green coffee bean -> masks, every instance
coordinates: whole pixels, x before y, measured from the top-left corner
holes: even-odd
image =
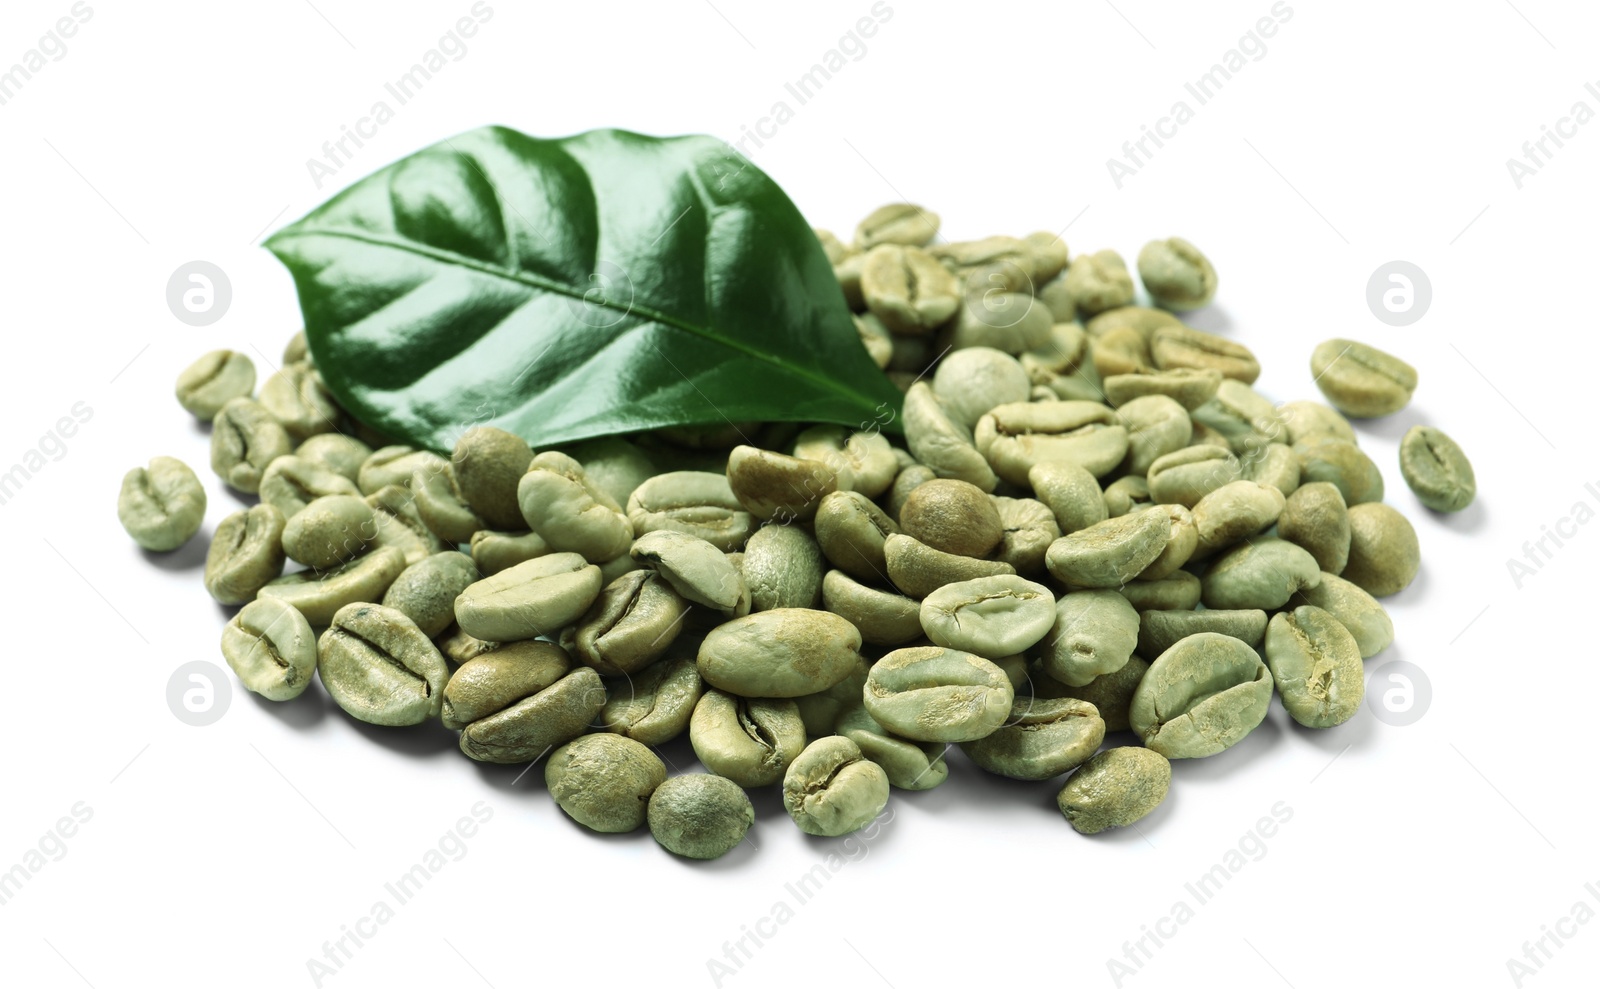
[[[734,617],[749,613],[750,592],[738,570],[721,550],[703,539],[672,530],[662,530],[644,534],[634,541],[630,554],[635,561],[657,572],[686,600]]]
[[[1034,388],[1043,387],[1055,393],[1055,398],[1093,400],[1100,397],[1099,380],[1092,361],[1090,338],[1072,316],[1064,319],[1058,312],[1047,338],[1042,344],[1019,355],[1018,359]],[[1064,304],[1069,309],[1072,303],[1067,299]],[[1053,285],[1060,285],[1063,280],[1059,279]]]
[[[1274,615],[1265,637],[1266,660],[1286,710],[1298,723],[1311,728],[1330,728],[1349,720],[1360,708],[1364,695],[1364,670],[1358,645],[1345,626],[1327,612],[1310,605]]]
[[[1158,582],[1174,575],[1194,556],[1198,547],[1198,526],[1192,513],[1182,505],[1168,504],[1155,506],[1167,515],[1170,527],[1167,542],[1161,553],[1139,576],[1139,582]]]
[[[1317,387],[1334,407],[1347,416],[1366,418],[1387,415],[1406,407],[1418,383],[1416,368],[1374,347],[1354,341],[1336,338],[1325,341],[1317,346],[1311,358],[1311,370]]]
[[[1053,543],[1047,554],[1047,566],[1055,578],[1070,586],[1092,588],[1114,588],[1132,580],[1145,570],[1161,555],[1171,534],[1171,519],[1163,508],[1151,508],[1132,514],[1113,518],[1065,536]]]
[[[1048,699],[1024,697],[1015,699],[1006,723],[984,738],[962,743],[962,749],[981,769],[1014,779],[1034,781],[1054,778],[1080,765],[1091,757],[1104,739],[1106,726],[1093,704],[1073,698]]]
[[[860,222],[855,231],[854,245],[857,250],[867,251],[881,244],[896,244],[920,247],[932,241],[938,232],[940,220],[939,215],[918,205],[907,203],[891,203],[876,209]]]
[[[692,714],[705,689],[697,668],[694,651],[673,649],[667,656],[629,676],[607,682],[607,699],[598,719],[602,727],[648,745],[660,745],[677,737],[688,730]]]
[[[519,564],[548,555],[552,552],[541,536],[530,532],[497,532],[481,528],[470,536],[470,554],[476,566],[485,577],[492,576]]]
[[[434,639],[444,657],[457,665],[466,663],[501,647],[502,643],[478,639],[460,630],[458,626],[453,625],[444,633]]]
[[[1114,591],[1104,590],[1072,591],[1056,603],[1054,623],[1045,638],[1041,655],[1045,671],[1056,680],[1071,686],[1084,686],[1097,677],[1120,669],[1132,654],[1138,639],[1139,618],[1131,603]]]
[[[213,598],[222,604],[235,605],[251,601],[261,589],[282,572],[285,558],[282,542],[285,523],[282,513],[270,505],[259,504],[247,510],[236,512],[223,519],[213,535],[208,551],[204,571],[204,585]]]
[[[956,274],[968,294],[998,293],[1031,293],[1036,280],[1034,265],[1038,248],[1028,242],[1012,236],[991,236],[973,241],[955,242],[931,246],[928,251]]]
[[[649,455],[637,444],[621,437],[610,436],[586,440],[563,447],[564,452],[582,464],[589,482],[603,491],[619,506],[626,506],[633,491],[658,472]]]
[[[1372,460],[1352,442],[1324,437],[1302,441],[1292,448],[1300,462],[1302,483],[1328,482],[1336,486],[1348,506],[1383,500],[1384,482],[1380,471]]]
[[[151,551],[165,552],[177,549],[195,535],[203,521],[207,500],[205,492],[194,472],[183,461],[170,457],[158,456],[150,460],[147,467],[134,468],[124,476],[118,500],[118,517],[123,527],[139,546]]]
[[[179,374],[175,390],[178,402],[186,410],[200,419],[211,421],[225,404],[237,398],[248,398],[254,389],[256,374],[253,362],[243,354],[224,349],[207,352]]]
[[[781,608],[816,608],[820,604],[825,566],[824,556],[815,538],[799,526],[769,525],[756,531],[747,542],[739,572],[749,590],[752,612]]]
[[[445,728],[463,730],[473,723],[510,708],[550,687],[565,676],[573,667],[567,652],[556,644],[540,640],[524,640],[503,645],[465,661],[451,676],[444,690],[440,717]]]
[[[1242,466],[1229,449],[1211,445],[1198,445],[1176,450],[1155,460],[1148,469],[1148,480],[1151,496],[1159,503],[1181,505],[1192,509],[1207,495],[1242,477]]]
[[[333,494],[315,499],[289,519],[283,531],[283,548],[289,558],[318,570],[330,569],[359,555],[376,539],[377,527],[373,512],[364,500],[354,494]]]
[[[1314,482],[1300,487],[1287,499],[1285,507],[1278,520],[1278,534],[1283,538],[1300,546],[1310,552],[1325,573],[1338,574],[1344,570],[1348,557],[1350,542],[1350,529],[1346,504],[1337,487],[1329,482]]]
[[[1321,572],[1314,558],[1301,547],[1281,539],[1264,537],[1242,543],[1227,551],[1210,566],[1202,580],[1202,600],[1207,608],[1223,610],[1252,609],[1274,610],[1283,607],[1295,593],[1320,583]]]
[[[1476,494],[1475,476],[1470,462],[1459,446],[1441,430],[1424,426],[1413,426],[1402,439],[1399,452],[1401,472],[1407,484],[1426,507],[1441,512],[1461,511],[1470,505]]]
[[[826,837],[836,837],[859,830],[877,817],[888,803],[890,783],[883,769],[865,758],[855,742],[841,735],[819,739],[809,744],[789,766],[783,781],[783,803],[792,818],[805,833]]]
[[[1235,454],[1252,460],[1258,449],[1272,443],[1281,443],[1287,436],[1275,404],[1244,383],[1233,379],[1224,379],[1219,385],[1216,397],[1191,413],[1195,422],[1211,427],[1224,437]]]
[[[721,857],[741,842],[754,820],[753,805],[744,790],[726,778],[710,774],[695,773],[668,778],[654,789],[647,804],[647,822],[653,837],[662,847],[675,854],[691,859],[708,860]]]
[[[1144,477],[1130,474],[1113,482],[1105,488],[1104,499],[1107,509],[1108,517],[1115,518],[1131,514],[1142,509],[1152,507],[1152,502],[1147,481]]]
[[[522,438],[496,427],[476,426],[463,433],[456,443],[450,461],[458,484],[469,506],[493,528],[519,528],[525,524],[519,501],[519,483],[533,459],[533,453]]]
[[[1057,324],[1069,323],[1077,319],[1076,307],[1066,284],[1064,267],[1059,273],[1036,288],[1035,297],[1048,308]]]
[[[272,460],[291,453],[290,435],[263,405],[247,397],[233,399],[224,404],[213,419],[210,458],[213,471],[233,488],[248,493],[256,493],[263,473]]]
[[[710,772],[726,777],[742,787],[759,787],[778,782],[806,744],[806,735],[798,707],[793,699],[749,699],[708,688],[695,706],[690,723],[690,740],[696,756]]]
[[[419,723],[439,715],[449,671],[435,645],[403,613],[378,605],[357,602],[339,608],[318,642],[318,673],[334,702],[353,717],[372,724],[401,726]]]
[[[505,707],[475,720],[465,726],[460,737],[460,751],[474,760],[499,764],[516,764],[534,761],[551,749],[583,734],[604,705],[606,693],[597,673],[587,667],[578,667],[548,686]]]
[[[1128,438],[1128,453],[1121,467],[1131,473],[1144,476],[1156,460],[1169,453],[1184,449],[1192,436],[1192,425],[1188,411],[1177,401],[1164,395],[1148,395],[1125,402],[1117,409],[1116,418],[1126,427]]]
[[[446,463],[444,469],[436,472],[424,469],[413,474],[411,488],[417,513],[429,530],[446,543],[470,543],[478,532],[487,529],[487,524],[468,505],[455,479],[453,467]]]
[[[915,246],[885,243],[868,250],[861,267],[860,282],[862,297],[869,311],[880,319],[893,334],[920,335],[930,333],[949,320],[959,306],[961,298],[956,277],[931,255]]]
[[[816,538],[822,552],[833,566],[856,579],[871,582],[884,582],[887,578],[883,547],[886,536],[900,532],[898,525],[866,496],[858,492],[836,492],[824,497],[819,504],[814,523]]]
[[[1069,260],[1069,252],[1066,244],[1057,234],[1046,231],[1036,231],[1021,238],[1028,247],[1031,260],[1032,283],[1036,286],[1041,286],[1048,280],[1065,270]]]
[[[259,494],[262,501],[274,505],[283,513],[286,519],[291,519],[312,501],[328,495],[360,495],[357,486],[346,477],[328,468],[295,455],[277,457],[268,465],[259,482]]]
[[[1048,547],[1063,535],[1051,509],[1039,501],[1031,498],[1008,498],[991,496],[1002,523],[1002,537],[1000,545],[993,552],[994,560],[1010,565],[1020,574],[1030,577],[1041,577],[1045,571]]]
[[[335,569],[324,571],[308,570],[279,577],[260,588],[258,595],[277,598],[299,609],[313,627],[329,625],[338,611],[347,605],[381,600],[383,594],[406,566],[404,554],[391,547],[380,547]]]
[[[1177,402],[1187,411],[1193,411],[1213,399],[1222,380],[1221,373],[1214,369],[1175,368],[1170,370],[1119,374],[1105,377],[1103,384],[1106,398],[1113,407],[1120,407],[1143,397],[1158,395],[1167,397]]]
[[[633,537],[632,524],[611,497],[588,479],[581,464],[564,454],[547,451],[533,458],[517,485],[516,492],[522,520],[556,552],[577,552],[593,563],[605,562],[627,552]]]
[[[1229,636],[1206,632],[1184,638],[1154,660],[1135,693],[1130,708],[1130,724],[1149,748],[1170,759],[1203,757],[1222,752],[1239,741],[1264,720],[1274,690],[1271,674],[1251,646]]]
[[[835,724],[845,711],[861,706],[863,689],[871,664],[863,657],[858,657],[849,674],[833,685],[821,691],[795,698],[808,737],[812,738],[835,734]]]
[[[638,486],[628,500],[627,513],[637,537],[661,529],[669,529],[704,539],[724,551],[732,551],[743,545],[755,527],[754,519],[735,496],[725,475],[699,471],[674,471],[653,477]]]
[[[1177,317],[1165,310],[1136,305],[1128,305],[1099,313],[1087,321],[1086,329],[1091,336],[1100,337],[1117,328],[1128,327],[1135,329],[1148,341],[1160,327],[1186,325]]]
[[[1147,339],[1135,330],[1127,327],[1119,327],[1091,339],[1091,355],[1097,372],[1102,379],[1110,377],[1149,373],[1153,370]]]
[[[1193,508],[1193,520],[1197,537],[1195,556],[1202,559],[1261,533],[1276,523],[1286,504],[1285,496],[1277,488],[1253,481],[1241,480],[1224,485],[1206,495]]]
[[[988,347],[971,347],[951,352],[941,361],[932,379],[932,388],[939,401],[953,419],[970,430],[982,415],[998,405],[1027,401],[1030,389],[1029,376],[1016,358],[1002,351]]]
[[[1410,584],[1420,569],[1420,550],[1415,529],[1403,515],[1388,505],[1376,503],[1351,506],[1348,513],[1351,535],[1349,558],[1341,576],[1378,598],[1397,593]]]
[[[932,469],[920,464],[912,463],[901,468],[891,486],[885,508],[891,520],[897,518],[911,492],[917,487],[934,479],[938,476]]]
[[[1116,412],[1101,404],[1093,402],[1046,401],[1001,405],[989,411],[979,421],[974,432],[974,444],[998,476],[1019,487],[1028,484],[1028,469],[1041,462],[1062,462],[1080,465],[1098,478],[1107,474],[1120,464],[1129,451],[1128,429],[1117,420]]]
[[[900,594],[862,585],[840,570],[831,570],[823,577],[822,600],[824,609],[845,619],[858,629],[864,642],[872,645],[893,646],[904,645],[922,636],[919,602]]]
[[[294,608],[276,599],[264,598],[249,603],[230,620],[223,630],[221,649],[224,658],[246,688],[274,701],[293,699],[305,691],[317,666],[317,640],[305,618]]]
[[[625,574],[606,586],[577,623],[575,649],[579,658],[605,676],[623,676],[642,669],[665,654],[682,630],[689,604],[661,574],[640,570]]]
[[[912,647],[891,651],[872,666],[864,692],[865,709],[880,725],[907,739],[928,742],[959,742],[984,737],[1006,721],[1015,692],[1005,672],[991,662],[973,654],[937,647]]]
[[[1283,404],[1278,409],[1280,419],[1285,426],[1286,441],[1291,447],[1321,439],[1340,439],[1354,444],[1358,441],[1355,432],[1345,417],[1331,407],[1318,402],[1302,400]]]
[[[1122,257],[1115,250],[1102,250],[1097,252],[1081,254],[1071,261],[1066,273],[1066,287],[1078,311],[1091,315],[1129,305],[1135,297],[1132,278]]]
[[[302,461],[331,471],[343,477],[354,485],[358,482],[360,466],[371,456],[373,451],[368,445],[357,439],[337,432],[328,432],[310,436],[296,447],[293,454]]]
[[[809,609],[787,608],[755,613],[718,626],[702,642],[698,656],[699,673],[709,686],[745,697],[793,698],[822,691],[849,675],[856,665],[862,636],[851,623],[832,613]]]
[[[743,507],[755,518],[783,522],[812,520],[821,499],[838,488],[837,474],[827,465],[745,445],[734,447],[729,456],[727,474],[729,486]]]
[[[1109,517],[1100,484],[1093,474],[1078,464],[1055,462],[1036,463],[1028,472],[1028,483],[1040,501],[1050,508],[1063,535],[1069,535],[1104,521]]]
[[[386,590],[381,603],[406,615],[430,638],[440,636],[454,621],[454,601],[459,594],[481,577],[469,556],[458,551],[450,550],[435,554],[407,567]]]
[[[545,773],[547,787],[559,806],[569,817],[592,830],[604,833],[631,832],[645,823],[649,798],[666,779],[666,769],[661,760],[647,747],[631,739],[611,734],[594,734],[581,737],[565,744],[551,754]]]
[[[445,551],[448,547],[428,527],[419,514],[411,490],[398,485],[389,485],[367,495],[365,502],[372,511],[374,524],[372,544],[378,546],[391,546],[401,549],[408,565],[417,563],[431,555]]]
[[[999,480],[985,457],[974,445],[974,435],[950,415],[939,402],[931,386],[926,381],[917,381],[909,387],[903,405],[903,421],[907,446],[918,461],[937,476],[964,480],[987,492],[992,491]],[[895,485],[898,492],[899,478]]]
[[[1208,304],[1214,296],[1217,288],[1217,275],[1210,261],[1191,243],[1181,238],[1172,237],[1164,240],[1150,241],[1141,248],[1137,258],[1137,267],[1140,278],[1153,301],[1166,308],[1177,310],[1196,309]]]
[[[450,462],[434,453],[396,444],[377,449],[362,463],[357,475],[357,484],[363,494],[369,495],[391,485],[409,489],[417,476],[442,473],[450,467]],[[522,522],[518,516],[512,524],[520,529]]]
[[[1392,622],[1382,605],[1369,593],[1344,578],[1325,572],[1318,586],[1304,589],[1297,594],[1292,603],[1304,603],[1325,610],[1344,625],[1356,641],[1363,659],[1371,658],[1381,652],[1393,642],[1394,630]]]
[[[1179,324],[1156,327],[1150,337],[1150,349],[1155,365],[1162,370],[1181,368],[1218,371],[1225,378],[1253,384],[1260,374],[1260,364],[1250,350],[1237,342]]]
[[[861,704],[858,689],[855,704],[844,711],[837,719],[831,730],[857,744],[865,758],[882,767],[891,787],[915,791],[932,789],[948,779],[948,767],[943,757],[947,746],[939,743],[919,742],[898,737],[881,726]]]
[[[1301,482],[1300,464],[1297,456],[1291,448],[1283,443],[1273,442],[1252,449],[1243,457],[1242,464],[1244,479],[1276,487],[1286,498],[1297,490]]]
[[[906,534],[937,550],[961,556],[984,557],[1000,543],[1004,531],[998,512],[989,495],[968,482],[952,479],[935,479],[919,486],[909,495],[900,513],[900,528]]]
[[[582,615],[599,595],[601,588],[600,570],[575,553],[555,553],[530,560],[473,583],[455,601],[456,620],[463,630],[483,640],[510,641],[554,634]]]
[[[1151,749],[1130,746],[1108,749],[1089,760],[1069,778],[1058,796],[1058,806],[1073,828],[1081,834],[1095,834],[1111,828],[1132,825],[1152,812],[1164,799],[1170,786],[1171,764],[1165,756]]]
[[[1129,730],[1128,712],[1133,696],[1151,663],[1134,654],[1120,669],[1096,677],[1087,684],[1080,686],[1061,685],[1050,692],[1051,696],[1060,696],[1074,698],[1093,704],[1104,724],[1106,732]],[[1042,685],[1049,688],[1060,683],[1049,677],[1050,683]],[[1043,696],[1036,688],[1034,696]]]
[[[1150,610],[1189,610],[1198,606],[1202,593],[1202,584],[1200,579],[1190,572],[1180,569],[1158,580],[1137,579],[1114,590],[1123,597],[1139,612]]]
[[[872,498],[887,491],[900,467],[899,454],[909,455],[891,445],[879,432],[861,430],[851,431],[844,427],[823,424],[807,428],[796,437],[792,453],[796,458],[821,462],[835,472],[838,490],[854,490]]]
[[[258,401],[284,426],[292,439],[299,442],[313,435],[335,431],[341,411],[326,389],[320,375],[308,361],[284,366],[263,382]]]
[[[894,533],[885,540],[885,558],[887,574],[894,586],[909,596],[920,600],[947,584],[981,577],[1016,573],[1009,564],[947,553],[934,549],[907,535]]]
[[[1050,630],[1056,618],[1054,597],[1049,588],[1014,575],[998,575],[948,584],[922,599],[919,616],[922,629],[934,644],[987,657],[998,657],[1023,652],[1039,642]]]
[[[1268,623],[1268,614],[1260,609],[1218,610],[1164,609],[1141,612],[1138,639],[1138,650],[1147,655],[1160,655],[1184,638],[1203,632],[1219,633],[1241,640],[1253,648],[1261,645]]]

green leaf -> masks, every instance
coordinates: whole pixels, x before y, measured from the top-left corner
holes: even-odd
[[[600,435],[666,426],[753,421],[820,421],[897,430],[901,395],[867,357],[829,263],[810,228],[778,185],[721,141],[704,136],[657,138],[608,129],[547,141],[496,127],[472,131],[418,152],[356,183],[266,242],[294,277],[313,357],[333,395],[363,422],[416,445],[447,452],[464,429],[485,422],[517,433],[537,447]]]

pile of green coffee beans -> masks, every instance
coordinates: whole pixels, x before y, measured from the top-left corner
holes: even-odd
[[[257,396],[251,360],[224,350],[204,356],[178,378],[177,399],[212,426],[212,469],[260,502],[219,522],[206,560],[204,586],[219,603],[243,606],[222,631],[222,653],[245,687],[277,701],[298,697],[316,676],[351,717],[382,726],[442,720],[470,759],[515,765],[546,758],[547,789],[571,818],[601,833],[648,827],[667,850],[696,859],[723,855],[741,840],[755,817],[746,790],[777,785],[795,823],[810,835],[843,836],[875,820],[895,789],[926,790],[945,781],[950,744],[983,771],[1030,782],[1067,778],[1057,801],[1070,825],[1085,834],[1134,823],[1165,799],[1173,760],[1224,752],[1263,721],[1274,691],[1297,722],[1320,729],[1348,721],[1363,703],[1363,663],[1394,638],[1380,598],[1408,586],[1420,566],[1414,528],[1383,500],[1384,479],[1344,417],[1386,415],[1408,403],[1418,378],[1407,364],[1365,345],[1336,339],[1316,348],[1311,371],[1329,403],[1275,404],[1251,388],[1261,368],[1246,346],[1190,327],[1170,313],[1207,303],[1217,275],[1199,250],[1177,238],[1146,244],[1136,268],[1157,309],[1136,305],[1133,277],[1113,250],[1075,257],[1051,234],[934,245],[938,218],[914,205],[888,205],[865,219],[850,247],[819,230],[870,356],[905,392],[902,447],[878,427],[741,423],[595,440],[535,453],[521,438],[490,426],[466,429],[449,457],[387,442],[336,406],[298,336]],[[160,456],[125,479],[118,514],[140,546],[171,551],[199,530],[206,496],[186,465]],[[1401,444],[1401,472],[1429,508],[1459,511],[1475,494],[1470,464],[1443,432],[1419,427]],[[685,733],[706,772],[672,777],[653,749]],[[1132,731],[1136,743],[1101,749],[1108,733]]]

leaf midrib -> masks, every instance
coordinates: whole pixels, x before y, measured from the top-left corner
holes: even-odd
[[[333,227],[299,225],[270,239],[267,246],[303,237],[316,236],[333,237],[409,253],[444,263],[452,264],[528,287],[540,289],[593,305],[573,287],[541,276],[510,270],[413,241],[360,233]],[[639,313],[649,320],[702,338],[767,363],[845,397],[860,408],[868,408],[868,397],[843,386],[833,379],[815,374],[805,368],[748,346],[705,327],[701,327],[647,306],[631,303],[625,307],[603,301],[597,305],[625,314]]]

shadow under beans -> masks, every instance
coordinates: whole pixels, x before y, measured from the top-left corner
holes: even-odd
[[[1418,511],[1427,515],[1440,525],[1462,535],[1469,535],[1479,533],[1487,525],[1487,513],[1481,499],[1475,499],[1468,507],[1458,512],[1435,512],[1418,504]]]
[[[1366,436],[1374,436],[1398,442],[1413,426],[1427,426],[1432,424],[1419,408],[1412,404],[1393,414],[1374,418],[1351,418],[1350,421],[1359,439]]]
[[[1178,318],[1190,327],[1209,333],[1225,336],[1231,334],[1235,329],[1234,323],[1225,307],[1214,304],[1210,304],[1197,310],[1175,313]]]
[[[789,816],[783,804],[781,783],[775,783],[763,787],[745,788],[750,799],[758,822],[787,820]]]
[[[1281,742],[1284,729],[1269,712],[1269,717],[1236,744],[1223,752],[1200,758],[1172,760],[1174,787],[1179,778],[1189,781],[1212,782],[1247,772],[1250,764],[1268,756]]]
[[[252,691],[245,691],[259,708],[285,724],[300,730],[311,728],[323,722],[335,705],[330,697],[313,685],[298,697],[284,701],[270,700]]]
[[[431,719],[421,724],[401,727],[373,725],[343,714],[345,721],[358,733],[399,754],[415,757],[436,757],[445,752],[459,749],[459,743],[455,732],[445,728],[437,719]]]
[[[729,871],[743,869],[760,853],[759,842],[759,828],[753,824],[742,840],[732,849],[719,858],[707,860],[689,858],[663,851],[669,859],[686,869],[700,870]],[[644,829],[648,834],[648,825]]]
[[[1311,728],[1300,724],[1284,712],[1286,729],[1289,734],[1319,750],[1330,760],[1344,754],[1346,750],[1363,751],[1369,748],[1376,736],[1376,721],[1363,699],[1362,705],[1349,720],[1342,724],[1328,728]]]
[[[165,552],[158,552],[145,549],[140,550],[146,563],[160,569],[172,572],[181,572],[201,569],[204,565],[212,535],[211,531],[203,529],[176,550]]]
[[[531,794],[548,792],[544,780],[543,757],[534,763],[502,764],[478,761],[461,754],[460,758],[471,764],[483,781],[492,788],[503,793]],[[459,751],[459,740],[455,746]]]
[[[678,736],[651,748],[665,764],[670,775],[677,775],[707,772],[699,762],[690,743],[687,730]]]

